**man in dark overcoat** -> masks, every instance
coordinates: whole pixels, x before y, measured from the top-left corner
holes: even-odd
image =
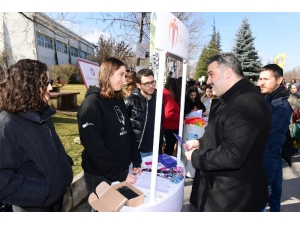
[[[187,158],[196,170],[191,193],[190,200],[191,204],[196,207],[198,211],[261,211],[266,207],[268,195],[266,175],[263,162],[263,156],[272,122],[272,115],[269,107],[264,97],[254,85],[248,79],[244,77],[240,62],[232,53],[222,53],[214,56],[208,61],[208,77],[207,84],[212,86],[214,91],[219,98],[213,99],[208,122],[204,135],[199,140],[191,140],[187,142],[185,147],[190,150],[185,153]]]

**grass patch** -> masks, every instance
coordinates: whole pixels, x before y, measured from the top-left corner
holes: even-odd
[[[77,110],[72,110],[70,111],[59,111],[52,117],[55,127],[56,131],[62,142],[68,155],[73,159],[74,163],[72,168],[74,176],[82,171],[81,162],[81,154],[84,146],[78,144],[74,142],[74,138],[79,137],[76,113]],[[79,107],[84,99],[85,92],[86,94],[86,89],[85,85],[81,84],[67,84],[60,88],[60,92],[81,92],[77,97],[77,104]]]
[[[81,162],[81,155],[83,148],[83,146],[78,144],[74,142],[74,139],[79,136],[78,131],[78,126],[77,121],[76,114],[72,113],[74,114],[56,113],[52,118],[55,125],[55,129],[63,144],[65,149],[69,156],[73,159],[74,163],[73,168],[72,166],[73,174],[74,176],[82,171]]]

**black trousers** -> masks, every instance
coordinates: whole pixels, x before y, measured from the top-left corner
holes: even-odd
[[[96,187],[103,181],[107,182],[110,186],[112,182],[112,181],[109,180],[103,176],[99,176],[90,174],[84,171],[84,179],[87,186],[88,192],[90,195],[93,192],[95,192]]]
[[[55,203],[49,206],[45,207],[22,207],[14,205],[12,206],[13,210],[13,212],[60,212],[62,211],[63,201],[63,197],[60,199]]]
[[[176,130],[171,130],[165,129],[165,140],[166,142],[165,149],[164,153],[169,155],[172,156],[174,151],[174,146],[177,140],[173,133],[179,134],[178,133],[178,129]]]
[[[87,186],[88,191],[89,195],[93,192],[95,193],[96,187],[103,181],[107,182],[110,186],[112,182],[103,176],[98,176],[90,174],[84,171],[84,179]],[[96,211],[91,207],[91,211],[94,212]]]

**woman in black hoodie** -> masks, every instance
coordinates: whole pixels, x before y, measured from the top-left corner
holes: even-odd
[[[129,166],[131,162],[133,165],[132,173],[141,173],[141,158],[135,141],[135,137],[126,109],[124,101],[124,94],[122,90],[122,86],[125,81],[126,71],[124,63],[118,59],[114,58],[108,58],[101,64],[98,75],[99,87],[91,86],[89,87],[84,100],[80,107],[77,115],[80,140],[84,147],[82,155],[82,167],[84,171],[84,176],[88,189],[89,193],[94,192],[96,187],[103,181],[109,184],[115,181],[127,181],[132,184],[136,182],[136,177],[129,172]]]

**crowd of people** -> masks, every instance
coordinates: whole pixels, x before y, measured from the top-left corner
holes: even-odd
[[[199,139],[187,141],[185,155],[196,170],[190,198],[191,204],[199,211],[265,211],[268,204],[271,211],[280,211],[280,201],[282,190],[282,147],[286,139],[286,134],[300,119],[298,99],[300,99],[300,83],[295,82],[289,87],[284,86],[283,69],[275,64],[269,64],[260,68],[257,84],[244,76],[240,61],[231,53],[220,53],[209,59],[208,66],[207,81],[201,84],[190,80],[187,84],[186,94],[181,92],[182,79],[173,78],[173,71],[167,74],[163,90],[162,111],[160,115],[156,115],[156,83],[153,72],[149,69],[142,69],[138,71],[127,71],[125,63],[116,58],[110,57],[103,61],[100,67],[98,77],[98,86],[90,86],[77,113],[79,136],[83,146],[82,163],[86,185],[89,193],[95,192],[96,187],[103,181],[109,184],[115,181],[125,181],[134,184],[141,171],[142,158],[151,155],[155,151],[173,156],[176,150],[176,139],[173,133],[179,133],[180,108],[184,106],[184,116],[196,110],[202,110],[204,116],[208,116],[209,120],[204,135]],[[1,73],[0,90],[0,202],[11,205],[15,212],[46,211],[62,211],[63,197],[73,178],[72,169],[73,161],[66,152],[55,130],[51,118],[56,111],[48,105],[49,93],[52,89],[47,66],[38,60],[23,59],[10,66],[5,73]],[[161,116],[160,142],[159,149],[153,149],[155,116]],[[294,137],[295,151],[299,148],[299,135],[296,131]],[[185,94],[185,106],[180,105],[181,94]]]

